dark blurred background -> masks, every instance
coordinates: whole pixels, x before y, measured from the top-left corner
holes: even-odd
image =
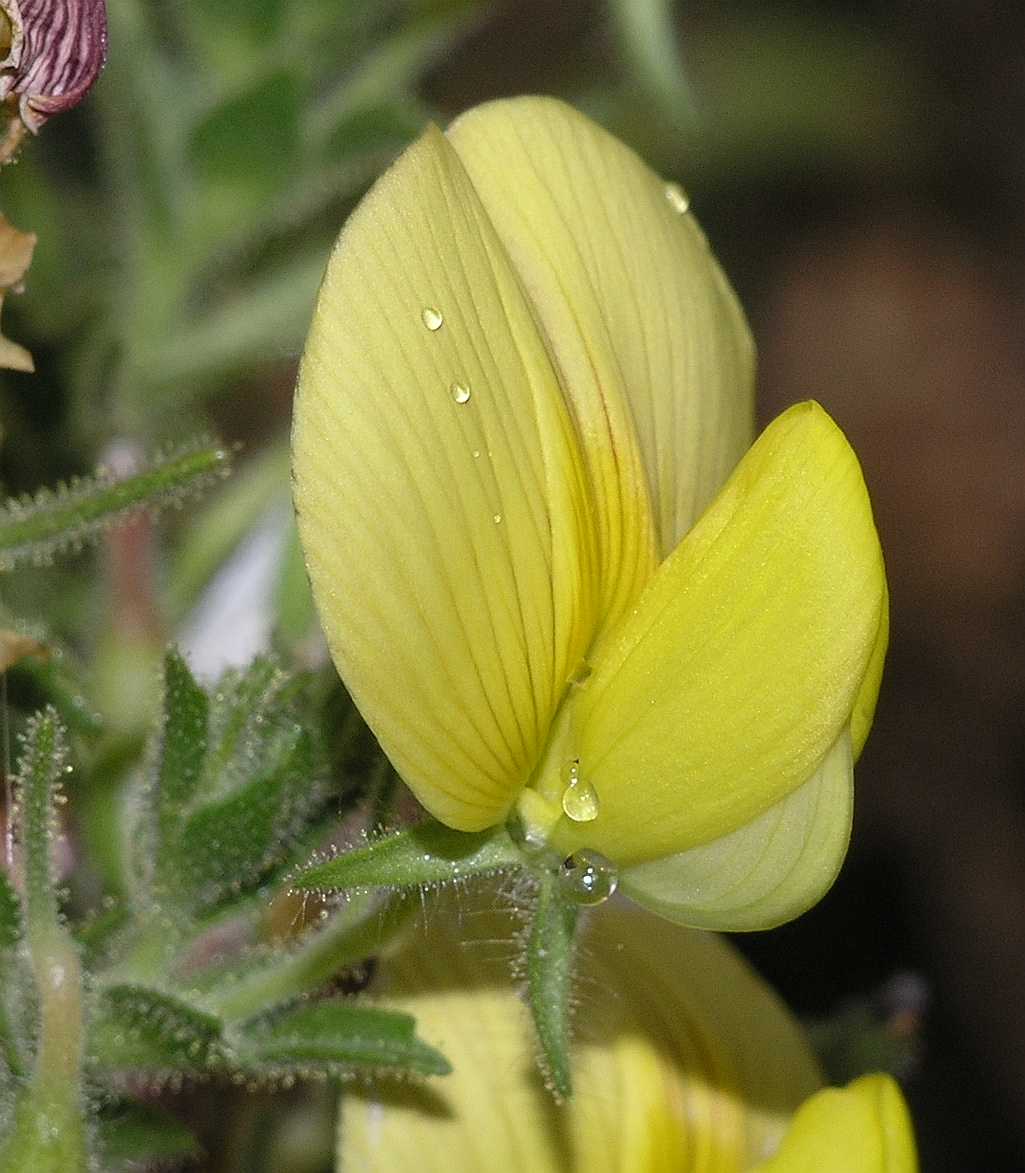
[[[205,101],[202,65],[242,78],[244,54],[268,51],[252,13],[278,20],[285,1],[221,6],[187,0],[152,5],[147,43],[160,60],[131,52],[139,6],[113,0],[109,73],[83,110],[48,128],[23,164],[0,177],[9,216],[41,234],[38,265],[6,331],[34,348],[41,373],[5,379],[5,481],[18,490],[89,466],[113,434],[150,444],[212,420],[228,440],[245,440],[251,466],[284,446],[294,365],[327,241],[361,189],[431,114],[443,120],[486,98],[532,91],[563,95],[619,134],[666,176],[679,179],[746,307],[759,345],[762,420],[799,398],[817,397],[847,432],[864,464],[889,565],[893,638],[875,729],[859,768],[855,835],[847,866],[829,898],[794,925],[739,942],[797,1009],[814,1017],[881,988],[898,972],[917,974],[928,995],[908,1087],[926,1171],[1025,1169],[1025,510],[1025,8],[948,0],[845,3],[519,1],[505,4],[382,4],[337,51],[349,101],[323,138],[337,154],[316,171],[320,199],[282,125],[306,99],[290,89],[288,53],[278,91],[223,113],[188,141],[213,241],[196,251],[171,313],[146,307],[141,326],[110,291],[140,254],[152,266],[134,294],[144,297],[177,262],[124,229],[140,205],[193,198],[160,180],[161,129],[195,109],[197,92],[174,82],[184,60]],[[234,181],[250,167],[244,143],[224,165],[224,145],[244,123],[297,182],[264,173],[251,200]],[[164,81],[143,130],[126,104],[134,71],[154,69]],[[316,97],[335,84],[330,46],[307,80]],[[109,204],[108,237],[84,215],[89,199]],[[64,587],[52,608],[71,612],[88,588]],[[369,6],[311,4],[310,10],[350,14]],[[127,173],[144,192],[130,205],[123,184]],[[151,149],[158,158],[147,171],[136,158]],[[194,6],[198,29],[182,34]],[[428,32],[411,48],[414,23]],[[66,286],[71,257],[81,274]]]

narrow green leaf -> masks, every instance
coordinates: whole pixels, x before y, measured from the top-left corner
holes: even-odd
[[[16,944],[20,938],[22,930],[22,911],[20,899],[5,871],[0,870],[0,948],[7,948]]]
[[[181,448],[156,458],[147,470],[119,480],[107,471],[90,478],[77,479],[54,490],[42,489],[33,497],[9,499],[0,508],[0,571],[6,571],[24,563],[47,564],[58,554],[95,538],[112,525],[141,510],[151,510],[182,502],[228,472],[229,454],[224,447],[208,442]]]
[[[398,888],[455,881],[475,875],[519,867],[522,863],[520,852],[503,827],[470,833],[455,831],[432,819],[410,829],[374,840],[365,846],[302,870],[292,881],[293,887],[300,890],[326,890],[380,886]]]
[[[140,1169],[151,1169],[154,1165],[173,1164],[201,1156],[199,1141],[174,1115],[154,1105],[125,1101],[104,1108],[96,1123],[100,1167],[107,1173],[132,1173]]]
[[[444,1056],[415,1036],[415,1019],[410,1015],[364,1006],[347,999],[330,999],[299,1006],[244,1025],[237,1034],[236,1059],[243,1068],[254,1067],[263,1072],[300,1071],[311,1068],[333,1074],[343,1074],[356,1069],[393,1069],[424,1076],[449,1074],[451,1068]]]
[[[129,1071],[158,1076],[180,1072],[188,1074],[223,1066],[222,1022],[219,1017],[161,990],[138,984],[123,983],[101,989],[96,1008],[89,1024],[88,1052],[93,1065],[107,1072],[122,1073]]]
[[[562,896],[555,876],[546,872],[541,878],[537,904],[527,944],[528,998],[538,1037],[542,1070],[553,1093],[559,1099],[569,1098],[572,1093],[571,1068],[571,1000],[572,970],[578,909]]]

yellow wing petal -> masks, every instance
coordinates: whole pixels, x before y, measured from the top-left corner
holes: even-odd
[[[595,847],[622,866],[678,853],[736,831],[808,781],[848,723],[877,647],[885,590],[884,571],[870,507],[857,459],[839,429],[819,406],[807,402],[790,409],[770,426],[746,456],[722,493],[663,566],[619,631],[612,634],[588,686],[579,691],[574,716],[580,775],[597,789],[599,815],[589,823],[560,820],[555,837],[561,848]]]
[[[897,1084],[889,1076],[871,1075],[857,1079],[845,1089],[828,1089],[818,1092],[798,1111],[778,1153],[773,1159],[756,1166],[756,1173],[917,1173],[918,1165],[913,1129],[905,1102]]]
[[[607,906],[590,923],[582,944],[587,974],[576,1019],[572,1101],[556,1107],[537,1074],[529,1016],[508,970],[518,921],[474,898],[468,907],[451,896],[429,910],[429,927],[385,964],[388,1003],[416,1015],[418,1035],[441,1049],[453,1064],[453,1074],[428,1086],[354,1090],[343,1098],[339,1146],[340,1169],[368,1173],[520,1173],[739,1173],[775,1150],[794,1109],[821,1084],[817,1067],[799,1028],[772,993],[723,940],[662,922],[636,909]]]
[[[455,153],[433,127],[382,178],[348,221],[329,264],[302,363],[293,428],[295,503],[308,570],[332,656],[354,698],[394,764],[430,812],[454,828],[476,830],[501,820],[540,752],[552,713],[593,626],[585,486],[572,428],[552,367],[510,263]]]
[[[679,854],[635,865],[620,872],[620,889],[634,901],[668,919],[695,927],[734,931],[769,929],[796,917],[818,902],[833,883],[845,856],[850,836],[853,793],[853,761],[849,731],[845,730],[812,778],[750,823],[721,838]]]
[[[680,196],[619,141],[570,107],[551,99],[531,97],[488,103],[465,114],[448,131],[527,289],[559,369],[582,440],[595,499],[601,543],[604,618],[613,621],[714,496],[753,438],[753,347],[741,310],[692,216],[680,211]]]

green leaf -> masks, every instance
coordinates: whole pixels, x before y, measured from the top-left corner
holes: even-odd
[[[97,1120],[96,1140],[101,1168],[107,1173],[133,1173],[137,1170],[150,1169],[155,1165],[172,1164],[201,1156],[201,1148],[195,1136],[175,1116],[154,1105],[126,1101],[105,1107]]]
[[[423,1076],[448,1074],[451,1068],[444,1056],[415,1036],[415,1019],[410,1015],[364,1006],[347,999],[330,999],[299,1006],[244,1025],[237,1034],[236,1059],[243,1068],[252,1067],[264,1073],[316,1069],[332,1074],[344,1074],[355,1069],[394,1069]]]
[[[183,658],[177,650],[171,649],[165,657],[164,696],[164,724],[158,772],[158,800],[162,832],[168,831],[193,796],[199,784],[207,750],[209,703],[206,693],[196,682]]]
[[[209,801],[229,794],[246,780],[259,765],[262,752],[278,727],[267,723],[282,707],[282,697],[288,678],[271,657],[258,657],[243,671],[228,671],[218,682],[210,719],[209,753],[204,772],[203,786],[197,796],[200,801]]]
[[[323,780],[317,776],[318,765],[311,735],[299,726],[285,731],[268,749],[262,772],[225,798],[202,807],[191,816],[182,828],[179,855],[182,865],[182,879],[192,887],[199,904],[207,908],[230,894],[257,883],[294,843],[305,826],[310,812],[320,805],[325,791]]]
[[[217,684],[212,698],[194,681],[179,653],[169,652],[166,660],[165,717],[163,734],[150,801],[150,821],[156,825],[155,899],[168,911],[206,913],[227,902],[235,903],[243,892],[290,866],[289,852],[298,848],[314,817],[323,807],[330,772],[320,734],[297,721],[296,714],[310,709],[310,675],[288,676],[272,658],[260,657],[245,670],[227,672]],[[142,840],[143,851],[154,853],[150,845]]]
[[[523,857],[505,829],[500,827],[473,833],[454,831],[433,819],[407,830],[373,840],[365,846],[305,869],[293,877],[292,886],[300,890],[326,890],[380,886],[398,888],[449,882],[480,874],[521,867]]]
[[[65,766],[66,746],[64,730],[53,707],[48,708],[30,718],[23,736],[23,748],[18,767],[19,804],[17,824],[23,846],[23,858],[27,928],[31,935],[48,935],[59,926],[55,871],[53,857],[54,808]]]
[[[537,904],[527,944],[528,999],[540,1046],[541,1067],[550,1089],[558,1099],[570,1098],[572,1092],[570,1048],[571,1044],[571,997],[572,969],[578,908],[563,897],[555,875],[546,872],[541,878]]]
[[[130,1071],[157,1077],[178,1073],[192,1074],[223,1066],[225,1055],[222,1039],[223,1024],[219,1017],[161,990],[139,984],[123,983],[100,990],[97,1007],[89,1023],[88,1052],[93,1065],[106,1072],[120,1074]]]
[[[0,948],[7,948],[16,944],[21,937],[22,927],[22,909],[19,897],[5,871],[0,870]]]

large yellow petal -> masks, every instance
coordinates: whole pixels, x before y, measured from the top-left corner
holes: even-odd
[[[354,698],[396,767],[432,814],[457,829],[475,830],[501,821],[541,750],[553,711],[593,629],[591,543],[585,483],[568,409],[517,278],[458,158],[440,132],[432,128],[386,173],[351,217],[330,260],[302,363],[293,428],[295,503],[311,583],[333,658]]]
[[[757,1173],[917,1173],[918,1165],[913,1129],[907,1107],[897,1084],[889,1076],[873,1075],[858,1078],[845,1089],[828,1089],[818,1092],[798,1111],[778,1153],[773,1159],[757,1166]]]
[[[587,823],[558,822],[555,838],[561,848],[595,847],[621,866],[674,854],[736,831],[809,780],[850,720],[877,645],[886,590],[881,555],[859,463],[842,433],[818,405],[805,402],[784,413],[759,438],[715,502],[662,567],[619,631],[612,635],[590,681],[575,700],[574,723],[580,775],[597,789],[598,817]]]
[[[604,620],[612,623],[712,499],[753,438],[753,348],[743,314],[692,216],[679,211],[682,195],[659,178],[626,146],[570,107],[551,99],[532,97],[486,103],[458,119],[448,132],[525,284],[558,367],[582,441],[596,505],[600,540]]]
[[[526,1173],[739,1173],[775,1150],[794,1108],[820,1085],[819,1071],[799,1029],[769,989],[721,939],[669,925],[637,909],[606,905],[590,923],[583,940],[571,1101],[557,1108],[538,1077],[528,1012],[509,973],[517,922],[474,901],[463,909],[452,898],[429,910],[429,928],[384,965],[387,1001],[416,1015],[419,1035],[441,1049],[453,1064],[453,1074],[426,1087],[356,1089],[343,1098],[339,1150],[343,1173]]]
[[[795,918],[819,901],[832,885],[845,857],[850,835],[853,801],[853,762],[850,733],[846,728],[813,777],[750,823],[732,833],[685,852],[633,866],[620,873],[620,888],[634,901],[670,920],[697,927],[739,932],[771,928]]]

